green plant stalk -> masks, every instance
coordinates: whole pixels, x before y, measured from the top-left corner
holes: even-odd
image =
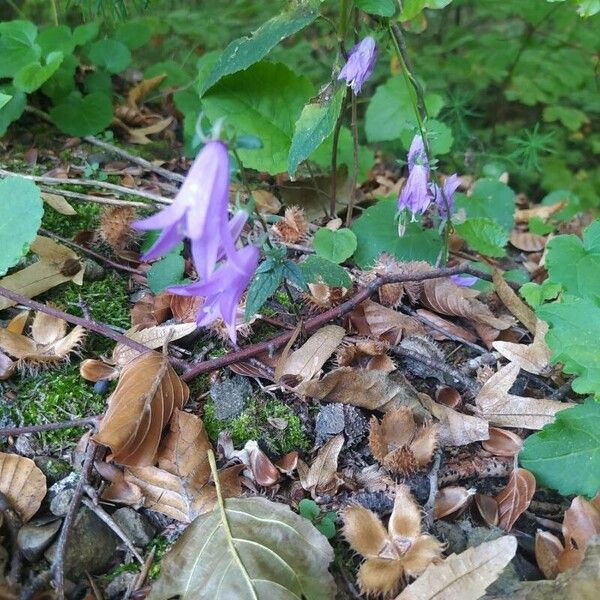
[[[54,24],[57,26],[59,25],[58,15],[58,11],[57,7],[56,0],[51,0],[52,17],[53,17]]]
[[[343,119],[348,97],[348,93],[346,93],[342,102],[341,110],[336,122],[333,134],[332,141],[331,171],[332,177],[331,185],[330,208],[330,218],[336,218],[337,182],[337,158],[339,139]]]
[[[356,192],[358,174],[359,160],[358,127],[357,108],[357,97],[353,90],[351,93],[351,126],[353,142],[353,157],[352,176],[350,189],[350,193],[346,216],[346,227],[350,227],[352,223],[352,216]]]
[[[339,44],[343,44],[346,37],[347,31],[348,18],[350,6],[349,0],[341,0],[340,11],[340,15],[337,34]]]
[[[408,54],[403,34],[398,24],[392,23],[389,27],[390,36],[401,65],[403,75],[409,87],[414,93],[411,98],[419,130],[428,159],[432,160],[434,156],[431,150],[427,136],[424,124],[428,117],[424,99],[424,91],[414,74],[414,70]],[[444,264],[447,262],[449,253],[449,242],[452,226],[449,201],[440,183],[436,173],[432,170],[432,178],[440,191],[446,210],[447,216],[444,223],[444,234],[442,254],[440,262]]]

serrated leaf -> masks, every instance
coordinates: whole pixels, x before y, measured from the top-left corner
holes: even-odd
[[[519,456],[519,463],[534,474],[539,485],[558,490],[563,495],[580,494],[590,497],[594,496],[600,488],[600,404],[592,399],[583,404],[558,413],[554,422],[544,427],[543,430],[528,437]]]
[[[245,312],[246,320],[249,320],[263,305],[270,296],[272,296],[281,284],[284,277],[282,264],[277,262],[268,257],[258,268],[247,293]]]
[[[423,229],[418,223],[409,223],[402,237],[399,236],[397,223],[395,218],[397,207],[395,200],[385,199],[370,207],[355,221],[351,228],[357,238],[357,249],[354,255],[354,259],[358,266],[364,269],[372,266],[381,253],[385,252],[403,261],[423,260],[434,264],[440,253],[442,246],[441,238],[435,229]]]
[[[456,231],[469,245],[473,249],[487,256],[500,257],[504,256],[506,252],[504,248],[508,241],[508,235],[505,229],[492,220],[487,218],[470,218],[463,223],[455,225]]]
[[[111,74],[119,73],[125,70],[131,62],[131,54],[128,47],[123,43],[117,40],[109,39],[103,39],[95,42],[89,47],[88,54],[89,59],[97,66],[103,68]]]
[[[324,104],[318,100],[305,105],[295,126],[294,132],[288,159],[288,172],[292,177],[296,172],[298,165],[312,154],[333,131],[341,110],[343,100],[346,94],[346,86],[340,86],[337,90]]]
[[[583,240],[574,235],[561,235],[554,238],[547,244],[546,266],[548,270],[550,281],[562,284],[566,293],[583,298],[592,298],[600,296],[600,220],[596,220],[583,231]]]
[[[273,47],[291,35],[303,29],[315,20],[319,14],[320,2],[313,0],[302,0],[293,4],[290,8],[267,21],[248,37],[240,38],[231,42],[223,52],[215,65],[203,82],[199,91],[201,95],[224,77],[246,69],[264,58]]]
[[[113,109],[110,97],[102,93],[96,92],[83,97],[72,97],[51,109],[50,114],[55,125],[63,132],[73,136],[83,136],[96,134],[110,125],[113,115]]]
[[[153,585],[148,600],[165,600],[177,595],[183,600],[194,600],[204,597],[214,600],[255,600],[259,598],[282,600],[295,597],[310,600],[334,600],[336,586],[327,568],[333,557],[333,551],[326,539],[307,519],[293,513],[287,505],[275,503],[264,498],[257,497],[246,499],[229,499],[224,502],[224,509],[219,508],[195,519],[164,558],[160,577]]]
[[[546,336],[545,340],[552,352],[551,363],[561,362],[566,373],[577,375],[572,384],[573,390],[581,394],[592,393],[596,395],[600,394],[600,349],[597,344],[600,337],[600,308],[597,301],[587,298],[578,298],[571,296],[564,296],[561,302],[549,304],[540,307],[537,312],[538,316],[549,323],[550,329]]]
[[[43,204],[39,188],[31,181],[18,177],[9,177],[0,182],[0,238],[2,242],[2,252],[0,252],[0,275],[4,275],[10,267],[14,266],[22,256],[28,252],[30,245],[35,238],[43,215]]]
[[[476,182],[469,196],[459,193],[455,194],[456,210],[464,209],[467,218],[480,217],[490,219],[508,231],[512,230],[514,223],[515,195],[512,189],[497,179],[483,178]]]
[[[184,274],[185,262],[179,252],[170,252],[161,259],[153,263],[147,275],[148,286],[154,294],[158,294],[168,287],[182,283]]]
[[[295,124],[307,99],[313,94],[313,88],[308,79],[297,74],[283,64],[264,61],[253,65],[246,70],[223,78],[203,96],[202,104],[208,118],[213,122],[222,117],[226,117],[228,125],[233,126],[239,134],[257,136],[262,142],[262,148],[254,150],[239,149],[239,155],[245,167],[274,174],[287,171],[289,154]]]
[[[319,229],[316,233],[313,240],[313,246],[318,256],[322,257],[335,263],[342,263],[352,255],[357,247],[357,240],[356,236],[352,230],[345,228],[339,229],[335,231],[324,227]]]
[[[344,268],[324,258],[318,256],[312,255],[299,265],[304,275],[305,279],[308,283],[324,283],[331,287],[351,288],[352,280]]]

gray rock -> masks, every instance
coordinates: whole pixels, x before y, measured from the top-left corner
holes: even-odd
[[[60,529],[61,525],[61,520],[56,520],[45,524],[41,523],[31,522],[24,525],[20,528],[17,538],[17,543],[24,557],[31,562],[37,561],[52,542]]]
[[[345,425],[344,406],[340,403],[331,403],[323,406],[317,415],[315,422],[316,445],[321,445],[327,441],[330,437],[343,431]]]
[[[105,572],[114,560],[120,540],[95,514],[86,508],[82,508],[77,515],[65,557],[65,576],[73,581],[78,581],[85,576],[86,571],[95,574]],[[57,546],[56,541],[45,553],[46,560],[52,562],[56,554]]]
[[[121,507],[112,514],[113,519],[120,527],[134,545],[138,547],[142,547],[146,545],[152,540],[156,533],[155,527],[142,515],[132,508],[126,507]]]
[[[48,499],[50,503],[50,509],[53,514],[57,516],[64,516],[67,514],[69,506],[73,497],[76,485],[80,477],[79,473],[73,472],[66,477],[62,479],[50,487],[48,491]]]
[[[124,572],[116,576],[104,589],[104,597],[108,600],[121,600],[132,584],[136,577],[136,573]]]
[[[236,375],[228,379],[213,384],[210,389],[210,394],[213,399],[215,407],[215,415],[217,419],[224,420],[239,416],[244,409],[246,400],[252,395],[252,387],[248,379],[238,375]]]
[[[104,268],[96,262],[88,258],[84,260],[85,269],[84,274],[84,280],[89,281],[97,281],[103,279],[105,276],[106,272]]]

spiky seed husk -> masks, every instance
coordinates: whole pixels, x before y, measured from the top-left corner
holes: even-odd
[[[287,207],[283,218],[275,224],[272,228],[273,233],[281,240],[288,243],[297,243],[305,239],[308,231],[308,226],[302,209],[296,206]]]
[[[133,239],[133,233],[130,226],[136,215],[135,209],[131,207],[117,206],[113,206],[104,210],[101,217],[101,225],[100,232],[103,239],[115,250],[125,250]]]

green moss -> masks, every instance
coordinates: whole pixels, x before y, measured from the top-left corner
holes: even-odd
[[[16,396],[12,403],[0,404],[0,417],[8,418],[20,426],[52,423],[101,413],[105,407],[105,398],[95,393],[91,385],[80,377],[78,365],[67,365],[57,369],[44,371],[34,376],[22,376],[16,387]],[[84,428],[70,428],[37,434],[43,445],[55,449],[63,449],[74,445],[84,432]]]
[[[223,430],[230,431],[235,446],[243,446],[247,440],[261,440],[273,454],[284,454],[293,450],[307,450],[310,445],[310,441],[303,428],[299,417],[285,404],[272,399],[255,396],[249,400],[245,409],[238,417],[225,420],[216,419],[214,402],[210,398],[205,406],[203,420],[209,437],[215,442],[218,437],[219,432]],[[269,422],[269,418],[280,418],[287,421],[287,427],[282,430],[275,427]]]
[[[72,205],[78,215],[67,216],[59,213],[46,204],[44,207],[44,215],[42,221],[42,227],[66,238],[72,238],[75,233],[84,230],[93,229],[96,227],[101,207],[97,204],[85,202],[73,202]]]
[[[149,578],[152,580],[156,579],[160,573],[162,559],[170,547],[172,545],[167,538],[160,536],[156,536],[148,545],[146,549],[149,552],[153,547],[155,551],[154,559],[149,571]]]

